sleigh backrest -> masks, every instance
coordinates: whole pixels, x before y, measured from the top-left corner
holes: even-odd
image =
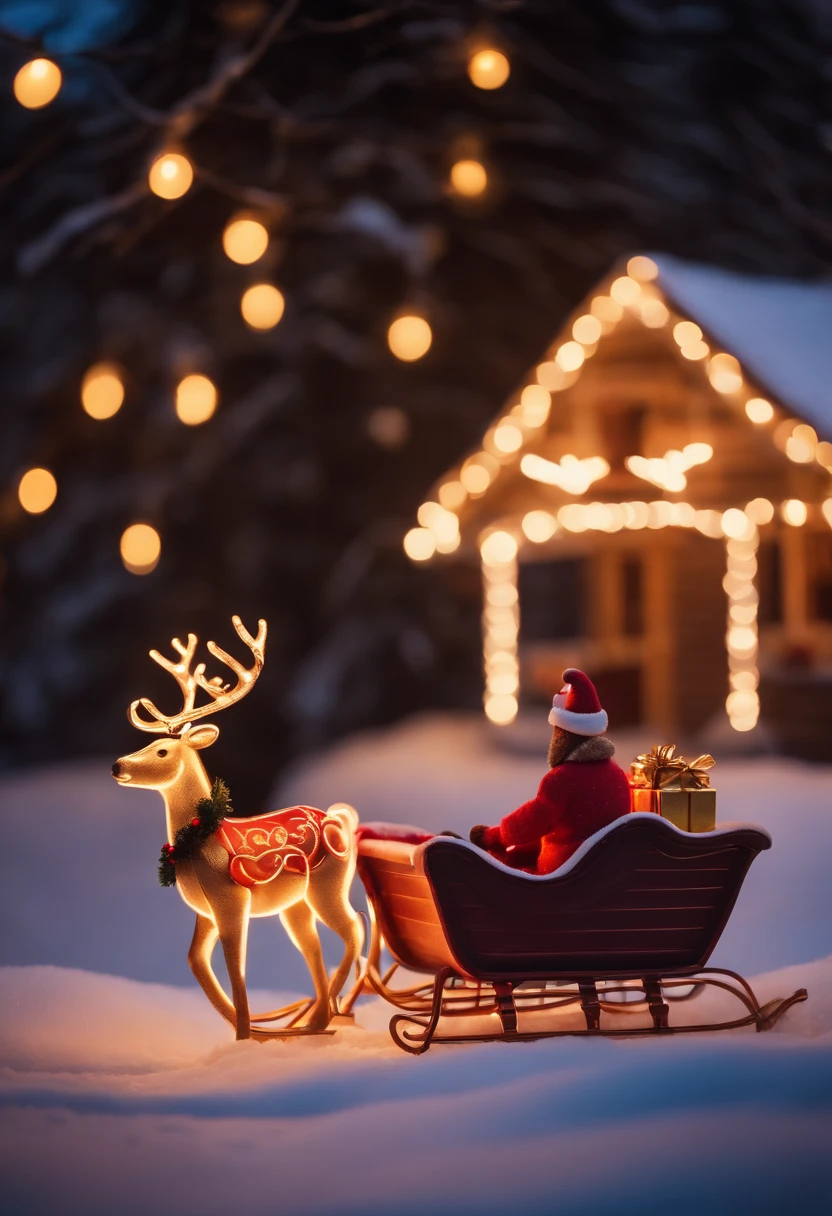
[[[749,867],[757,853],[770,847],[770,837],[758,828],[743,827],[700,834],[683,833],[656,815],[637,814],[622,818],[585,844],[573,858],[551,876],[530,876],[509,870],[466,842],[438,837],[415,851],[414,864],[427,878],[456,970],[482,980],[539,978],[568,979],[605,974],[642,976],[693,973],[706,964],[726,924]]]

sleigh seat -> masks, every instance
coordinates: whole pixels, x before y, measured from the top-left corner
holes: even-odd
[[[806,999],[805,988],[761,1006],[747,982],[739,974],[706,965],[725,927],[753,859],[772,845],[769,835],[757,826],[731,825],[707,833],[689,834],[653,814],[628,814],[589,838],[559,870],[541,877],[511,869],[467,841],[406,829],[395,838],[381,824],[358,827],[358,871],[367,891],[372,927],[366,985],[402,1010],[389,1022],[392,1039],[405,1051],[421,1055],[435,1042],[522,1041],[567,1034],[623,1035],[715,1030],[754,1025],[758,1031],[770,1029],[790,1005]],[[708,987],[725,990],[741,1002],[745,1013],[729,1021],[671,1024],[670,1007],[684,1005]],[[390,981],[398,966],[430,977],[408,988],[392,988]],[[582,1012],[581,1025],[565,1030],[561,1014],[541,1021],[541,1014],[571,1007]],[[383,941],[395,962],[383,976],[378,970]],[[607,1026],[613,1013],[632,1024]],[[632,1025],[638,1012],[647,1025]]]

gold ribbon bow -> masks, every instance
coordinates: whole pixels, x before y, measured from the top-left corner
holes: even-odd
[[[649,752],[640,755],[632,762],[630,770],[632,784],[637,787],[657,790],[666,788],[687,789],[700,789],[709,787],[709,777],[708,770],[716,763],[710,754],[703,754],[689,764],[682,756],[677,756],[675,743],[667,745],[654,745]]]

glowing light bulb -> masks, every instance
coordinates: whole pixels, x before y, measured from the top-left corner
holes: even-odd
[[[682,321],[674,325],[673,332],[674,339],[680,347],[683,347],[698,342],[702,339],[702,331],[700,327],[691,321]]]
[[[471,81],[476,87],[485,90],[491,90],[499,88],[508,80],[510,73],[510,64],[508,58],[501,52],[492,48],[478,50],[468,61],[468,74]]]
[[[150,188],[157,196],[167,200],[172,200],[183,196],[189,189],[193,181],[193,167],[187,157],[181,154],[168,152],[157,158],[150,167],[148,179]]]
[[[255,262],[266,252],[269,242],[269,234],[264,225],[255,219],[244,217],[238,217],[231,220],[225,227],[222,240],[224,252],[235,263],[245,265]]]
[[[27,471],[20,480],[18,487],[18,496],[20,504],[27,513],[38,514],[45,512],[54,503],[57,493],[57,483],[55,478],[49,470],[42,468],[34,468]]]
[[[566,386],[566,375],[561,367],[553,361],[547,361],[540,364],[536,369],[536,377],[539,385],[544,387],[549,392],[559,391]]]
[[[559,348],[555,357],[557,363],[564,372],[576,371],[581,367],[585,359],[585,351],[579,342],[573,341],[568,341]]]
[[[516,539],[509,533],[504,531],[497,531],[490,534],[483,542],[481,546],[481,556],[484,563],[489,566],[505,564],[512,561],[516,557],[518,548]]]
[[[781,509],[781,515],[784,521],[791,526],[798,527],[804,525],[808,517],[808,510],[806,502],[796,499],[790,499],[783,502]]]
[[[641,286],[636,280],[628,276],[624,276],[616,279],[610,286],[610,295],[612,299],[622,305],[634,305],[641,295]]]
[[[467,492],[460,480],[451,480],[444,483],[439,487],[438,494],[439,501],[442,506],[449,510],[458,510],[465,502],[468,496]]]
[[[774,506],[767,498],[756,498],[747,504],[745,510],[746,515],[757,525],[762,525],[771,522],[774,516]]]
[[[602,326],[600,320],[594,316],[588,314],[577,318],[572,327],[572,335],[575,340],[584,345],[592,345],[598,341],[602,333]]]
[[[680,352],[684,358],[693,361],[701,360],[707,357],[711,350],[704,341],[697,341],[680,347]]]
[[[175,407],[177,415],[182,422],[191,426],[202,424],[210,418],[215,411],[217,403],[217,391],[212,381],[203,375],[193,374],[185,377],[177,386]]]
[[[774,415],[774,409],[770,402],[763,398],[756,397],[748,400],[745,405],[745,411],[749,419],[756,424],[763,424],[771,421]]]
[[[660,328],[668,323],[670,315],[668,309],[661,300],[654,298],[649,298],[642,301],[640,307],[640,314],[642,322],[647,328]]]
[[[627,270],[630,277],[639,281],[646,282],[654,280],[659,273],[659,269],[656,263],[649,257],[642,255],[637,255],[630,258],[627,264]]]
[[[123,564],[128,571],[137,575],[149,574],[157,566],[161,552],[161,542],[159,534],[152,526],[142,523],[135,523],[124,530],[120,542],[120,551]]]
[[[125,394],[121,370],[115,363],[99,363],[90,367],[84,376],[81,387],[81,399],[83,408],[90,417],[97,420],[103,420],[111,417],[117,413],[123,403]]]
[[[591,314],[596,317],[604,324],[612,325],[618,322],[623,316],[623,304],[610,296],[597,296],[592,301],[590,308]]]
[[[253,330],[267,330],[276,326],[281,319],[285,310],[285,301],[281,292],[271,284],[261,283],[248,288],[243,295],[241,301],[241,312],[245,321]]]
[[[754,525],[745,512],[737,508],[730,508],[723,513],[721,520],[722,531],[725,536],[738,540],[749,539],[754,533]]]
[[[485,713],[489,720],[498,725],[508,725],[516,718],[518,711],[518,702],[516,696],[496,694],[488,697],[485,701],[484,706]]]
[[[522,529],[526,537],[531,541],[537,543],[543,543],[554,535],[557,529],[557,521],[549,512],[542,510],[534,510],[527,513],[522,520]]]
[[[708,376],[713,388],[722,393],[732,393],[738,391],[742,388],[743,382],[740,365],[735,357],[726,353],[718,353],[711,358],[708,367]]]
[[[425,561],[432,557],[436,549],[434,538],[428,529],[420,527],[407,532],[403,540],[404,551],[412,561]]]
[[[453,190],[458,194],[464,197],[477,197],[485,191],[487,184],[487,175],[485,167],[479,162],[475,160],[460,160],[453,165],[450,172],[450,180]]]
[[[54,62],[45,58],[37,58],[24,65],[17,73],[14,79],[13,89],[16,100],[24,107],[30,109],[38,109],[48,105],[57,95],[62,85],[62,73]]]
[[[523,442],[523,434],[519,427],[508,421],[503,421],[494,431],[493,439],[494,447],[501,453],[508,454],[518,451]]]
[[[394,356],[403,361],[415,361],[424,356],[430,348],[432,341],[431,327],[423,317],[412,315],[406,315],[395,319],[388,329],[388,345]]]

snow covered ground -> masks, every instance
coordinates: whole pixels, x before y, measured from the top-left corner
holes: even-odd
[[[832,1188],[832,923],[828,877],[832,846],[832,771],[771,759],[720,761],[714,773],[720,820],[746,819],[765,825],[775,842],[755,863],[713,962],[744,971],[764,999],[805,985],[811,996],[767,1035],[744,1031],[661,1040],[552,1040],[533,1044],[436,1047],[423,1058],[406,1057],[392,1045],[385,1027],[391,1011],[378,1000],[359,1005],[359,1026],[319,1040],[236,1044],[190,979],[185,959],[192,918],[174,892],[158,889],[154,870],[164,826],[158,795],[115,787],[104,760],[8,778],[0,786],[0,818],[15,861],[0,890],[0,1211],[11,1213],[210,1216],[222,1213],[453,1213],[654,1212],[780,1212],[824,1205]],[[273,803],[351,801],[363,816],[460,830],[494,820],[533,792],[544,768],[542,758],[498,751],[478,719],[432,716],[348,741],[290,774]],[[308,988],[302,963],[276,923],[254,923],[249,973],[259,1007]],[[619,759],[629,761],[633,741],[621,740]]]

